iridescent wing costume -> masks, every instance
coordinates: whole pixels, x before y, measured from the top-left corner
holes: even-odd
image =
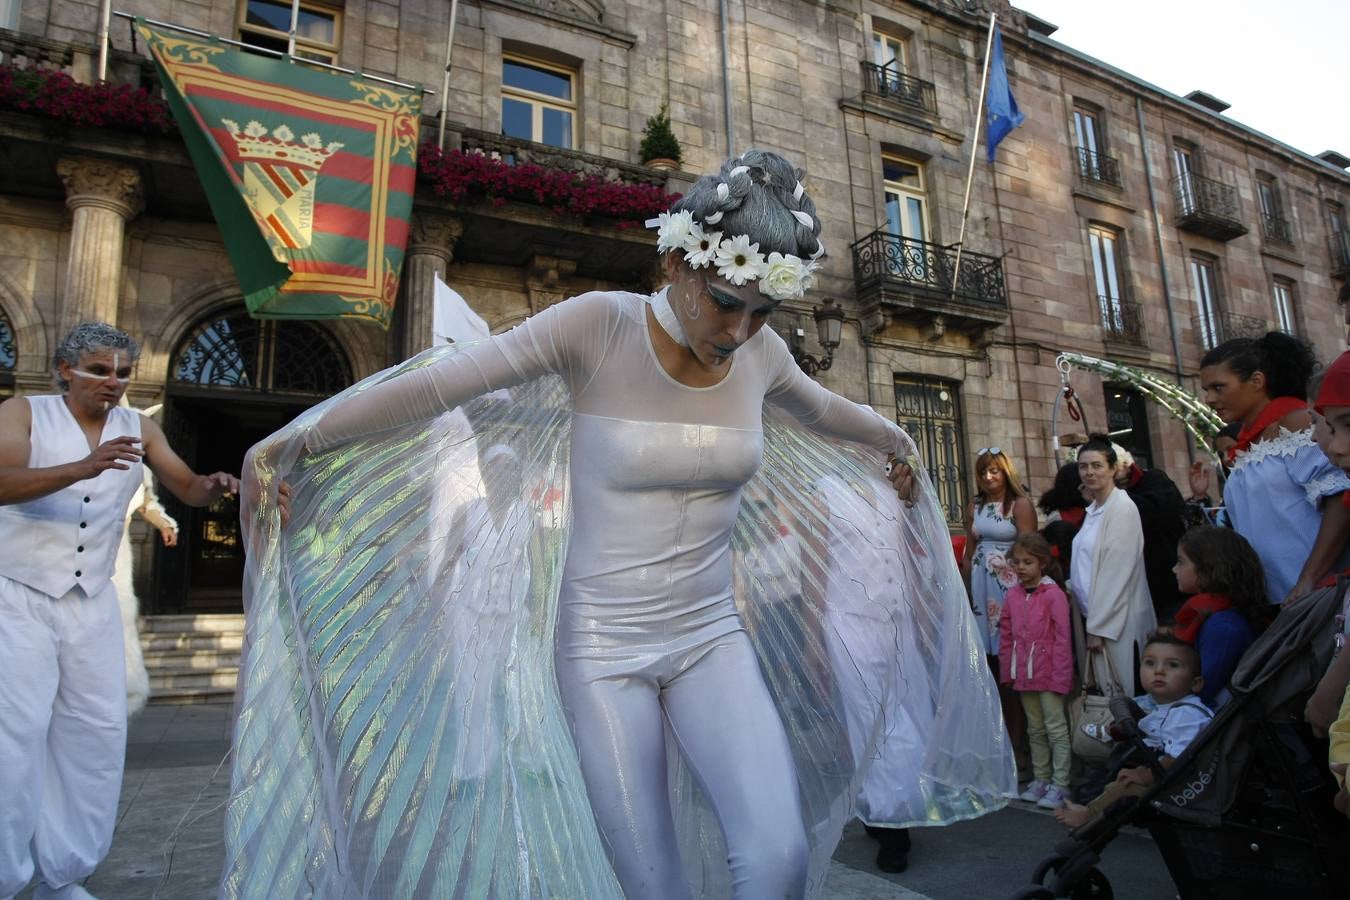
[[[596,822],[606,797],[589,796],[581,768],[594,747],[629,740],[623,720],[577,722],[577,671],[599,678],[608,666],[681,666],[718,642],[747,642],[782,727],[809,847],[808,893],[819,893],[832,853],[860,793],[901,799],[868,807],[867,820],[896,826],[940,824],[996,810],[1016,786],[996,695],[932,487],[920,471],[920,502],[904,509],[882,476],[887,455],[914,452],[904,433],[871,410],[831,394],[800,373],[779,336],[765,328],[737,351],[725,379],[713,388],[689,389],[666,375],[649,340],[646,296],[603,293],[574,298],[487,342],[429,351],[320,405],[256,448],[246,464],[248,566],[245,588],[248,634],[239,688],[223,897],[620,897],[621,891]],[[725,836],[702,785],[667,731],[670,806],[692,896],[725,897],[732,892]],[[764,537],[784,526],[799,538],[799,591],[784,599],[782,578],[732,577],[778,545]],[[271,497],[281,476],[296,489],[291,524],[281,531]],[[713,692],[705,707],[713,716],[725,700]],[[641,774],[620,770],[614,790]],[[506,387],[512,398],[477,399]]]

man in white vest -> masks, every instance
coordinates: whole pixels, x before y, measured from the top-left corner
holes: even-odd
[[[104,323],[83,323],[64,336],[52,362],[61,394],[12,398],[0,404],[0,898],[11,898],[26,886],[36,869],[40,880],[34,898],[90,898],[81,885],[110,849],[127,742],[122,628],[117,597],[111,578],[129,502],[142,482],[143,464],[148,464],[163,485],[187,505],[204,506],[239,488],[237,478],[224,472],[196,475],[170,447],[155,422],[119,405],[140,351],[130,336]]]

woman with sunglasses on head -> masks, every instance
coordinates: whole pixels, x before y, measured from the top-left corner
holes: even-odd
[[[901,701],[923,704],[933,725],[915,738],[930,748],[907,773],[921,797],[915,814],[931,825],[997,809],[1013,775],[987,671],[972,663],[975,639],[941,513],[908,437],[893,421],[830,392],[804,375],[767,319],[783,301],[802,302],[824,251],[814,207],[793,165],[774,153],[750,151],[700,179],[654,226],[669,285],[652,296],[599,290],[558,303],[504,334],[427,353],[320,406],[252,451],[252,477],[261,484],[294,469],[300,510],[286,534],[273,530],[265,505],[244,520],[250,527],[250,650],[243,669],[223,891],[226,896],[542,896],[679,900],[693,896],[799,898],[818,891],[857,790]],[[483,531],[465,535],[456,596],[422,560],[438,538],[425,527],[436,459],[467,438],[443,434],[443,413],[462,407],[473,417],[474,439],[517,447],[528,498],[562,497],[546,527],[527,515],[516,533],[488,543]],[[780,531],[764,522],[768,509],[795,533],[823,533],[831,526],[810,486],[832,471],[878,511],[898,589],[879,596],[855,581],[821,579],[788,604],[765,567],[746,566],[736,591],[738,560],[775,557]],[[511,613],[488,622],[465,614],[474,585],[513,561],[522,542],[532,571],[519,596],[486,606]],[[861,666],[824,645],[825,624],[841,617],[874,624],[860,634],[877,666]],[[902,699],[892,687],[904,627],[913,629],[923,680]],[[861,522],[835,559],[848,572],[877,554]],[[510,388],[510,402],[481,411],[474,400]],[[487,720],[502,738],[490,746],[473,739]],[[867,705],[845,716],[846,697]]]
[[[979,620],[987,656],[997,657],[999,637],[998,622],[1007,590],[1018,581],[1006,559],[1017,534],[1037,529],[1037,515],[1033,504],[1022,485],[1012,460],[999,446],[979,449],[976,461],[976,494],[966,510],[965,524],[967,537],[961,569],[968,581],[975,614]]]
[[[972,605],[991,671],[998,673],[999,623],[1007,592],[1018,580],[1009,560],[1012,545],[1019,534],[1037,530],[1037,516],[1033,503],[1023,487],[1011,458],[998,446],[978,450],[975,469],[977,492],[966,512],[965,522],[967,535],[962,568],[969,587]],[[1010,685],[999,683],[1000,702],[1009,738],[1021,771],[1030,768],[1025,712],[1017,695]],[[1039,795],[1023,799],[1039,800]]]

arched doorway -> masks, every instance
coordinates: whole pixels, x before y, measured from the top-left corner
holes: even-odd
[[[191,467],[202,474],[221,470],[239,474],[246,450],[309,407],[350,385],[353,373],[347,355],[330,332],[318,324],[301,321],[255,320],[240,305],[212,315],[192,327],[171,356],[163,422],[167,439]],[[179,547],[156,549],[154,612],[239,612],[244,559],[237,498],[224,499],[205,509],[191,509],[164,495],[160,498],[181,526]]]

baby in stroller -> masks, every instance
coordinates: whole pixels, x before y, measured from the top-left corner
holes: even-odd
[[[1086,805],[1067,803],[1055,812],[1057,820],[1074,829],[1101,815],[1124,798],[1142,796],[1164,770],[1174,762],[1213,718],[1213,713],[1197,696],[1203,684],[1198,653],[1192,645],[1168,632],[1156,632],[1149,637],[1141,658],[1140,679],[1148,693],[1135,699],[1132,720],[1119,717],[1109,731],[1121,731],[1116,735],[1091,723],[1084,723],[1084,732],[1107,743],[1126,738],[1125,728],[1137,727],[1144,746],[1157,754],[1154,758],[1141,760],[1129,752],[1115,761],[1120,767],[1118,775],[1095,800]]]

